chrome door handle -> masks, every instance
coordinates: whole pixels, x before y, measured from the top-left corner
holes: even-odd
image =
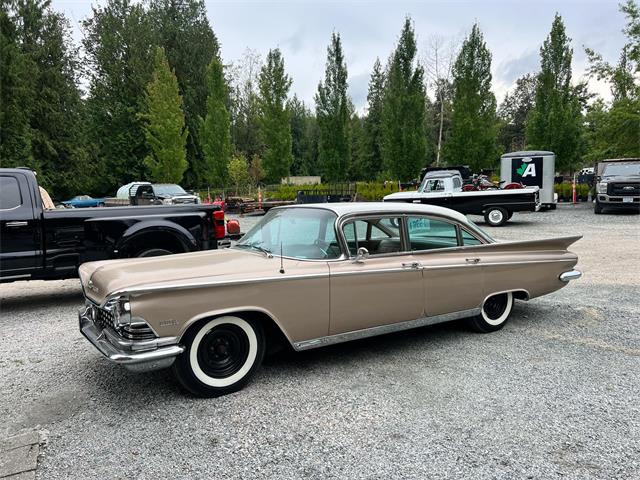
[[[476,264],[480,262],[480,258],[468,258],[464,260],[470,264]]]
[[[421,266],[422,265],[418,262],[412,262],[408,263],[402,263],[402,267],[404,268],[419,269]]]
[[[12,227],[27,226],[29,222],[25,221],[11,221],[4,224],[8,227]]]

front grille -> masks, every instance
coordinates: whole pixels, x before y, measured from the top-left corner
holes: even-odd
[[[640,183],[608,183],[608,194],[611,195],[634,196],[640,195]]]
[[[96,312],[95,321],[97,325],[103,329],[108,328],[113,328],[114,323],[114,318],[112,313],[99,307],[94,307]]]

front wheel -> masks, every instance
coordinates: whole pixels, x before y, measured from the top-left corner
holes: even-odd
[[[176,360],[173,367],[175,375],[182,386],[193,394],[205,397],[215,397],[237,391],[244,387],[262,363],[265,349],[265,336],[260,323],[233,316],[224,316],[202,322],[189,329],[181,341],[186,349]]]
[[[513,309],[514,304],[512,291],[493,295],[487,298],[482,306],[481,313],[469,319],[470,327],[474,330],[481,333],[487,333],[497,331],[504,327]]]
[[[509,214],[507,210],[501,207],[490,207],[484,214],[485,221],[491,226],[496,227],[501,226],[505,224],[509,218]]]
[[[602,207],[597,200],[596,200],[594,204],[594,213],[597,214],[601,214],[603,209],[602,208]]]

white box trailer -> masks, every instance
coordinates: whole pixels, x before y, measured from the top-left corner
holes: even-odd
[[[505,154],[501,156],[500,174],[502,182],[509,183],[514,182],[521,183],[526,186],[537,186],[540,190],[540,202],[542,206],[554,209],[557,203],[557,196],[554,191],[555,165],[555,153],[548,151],[519,151]]]

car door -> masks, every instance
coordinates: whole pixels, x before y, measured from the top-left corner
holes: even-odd
[[[7,175],[0,175],[0,271],[3,277],[17,276],[29,273],[36,268],[40,255],[38,228],[39,224],[34,214],[33,203],[30,193],[26,176],[19,173]]]
[[[329,263],[330,273],[330,301],[331,307],[330,334],[336,334],[417,319],[423,316],[423,298],[422,273],[412,255],[407,252],[402,216],[384,216],[358,217],[345,222],[341,227],[348,249],[348,259]],[[367,258],[356,260],[358,248],[366,248],[369,254]]]
[[[438,217],[417,215],[406,218],[409,248],[414,257],[418,261],[423,272],[424,286],[425,311],[427,316],[434,316],[478,308],[482,304],[484,275],[479,256],[465,251],[461,246],[481,243],[480,241],[454,223]]]

